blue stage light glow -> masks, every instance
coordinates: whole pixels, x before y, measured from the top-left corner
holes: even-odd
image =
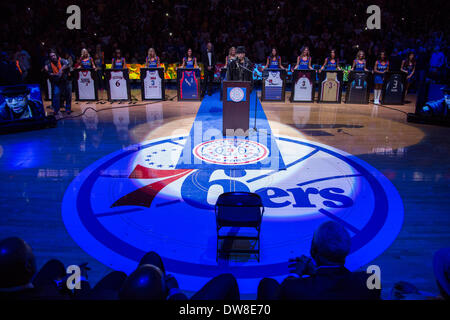
[[[166,270],[176,276],[181,288],[196,291],[210,278],[220,273],[231,272],[237,277],[241,293],[254,293],[261,278],[270,276],[281,281],[288,273],[288,259],[308,253],[314,230],[322,223],[331,219],[345,226],[352,236],[352,247],[346,266],[352,271],[371,261],[388,247],[400,231],[403,219],[403,206],[399,195],[388,179],[371,166],[354,156],[329,146],[306,140],[279,135],[274,137],[285,171],[251,167],[253,165],[215,167],[211,165],[196,168],[188,167],[177,167],[182,152],[192,152],[195,144],[185,147],[190,136],[172,136],[148,141],[113,153],[94,163],[80,173],[67,189],[62,206],[64,222],[69,233],[84,250],[108,266],[129,273],[133,271],[144,254],[149,251],[156,251],[162,257]],[[251,191],[261,195],[266,208],[261,229],[261,262],[248,258],[237,260],[216,260],[216,231],[214,205],[218,195],[228,191]],[[215,112],[208,121],[222,115]]]

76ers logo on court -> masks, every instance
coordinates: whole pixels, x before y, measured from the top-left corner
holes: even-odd
[[[403,222],[403,206],[397,191],[386,177],[365,162],[340,150],[311,141],[282,136],[275,138],[285,165],[285,170],[252,169],[243,162],[261,161],[269,152],[263,144],[240,139],[209,141],[192,147],[192,152],[206,162],[205,168],[195,169],[177,168],[180,156],[188,141],[184,135],[147,141],[113,153],[97,161],[81,172],[67,189],[62,206],[63,219],[69,233],[86,252],[113,269],[132,272],[146,252],[155,251],[161,256],[167,271],[176,275],[181,288],[188,290],[197,290],[211,278],[222,273],[233,273],[238,280],[241,293],[254,293],[261,278],[270,277],[281,281],[289,273],[288,260],[309,252],[314,230],[323,222],[332,220],[344,226],[352,237],[352,248],[345,265],[352,271],[368,263],[384,251],[397,236]],[[216,259],[217,235],[214,205],[219,195],[231,191],[255,192],[262,198],[265,209],[261,228],[260,261],[249,256],[233,259]],[[253,243],[238,243],[244,250]],[[216,162],[222,165],[215,169]]]
[[[241,102],[244,98],[245,94],[242,88],[240,88],[236,87],[236,88],[231,89],[229,94],[230,98],[233,102]]]
[[[266,146],[257,142],[243,139],[220,139],[202,143],[195,147],[193,151],[194,156],[201,160],[210,163],[226,165],[240,165],[254,163],[267,158],[269,152]]]

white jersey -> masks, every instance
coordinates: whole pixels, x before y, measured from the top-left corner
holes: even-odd
[[[269,75],[268,77],[265,81],[265,86],[267,87],[271,86],[272,87],[282,87],[283,83],[281,78],[280,75],[280,71],[277,71],[273,72],[269,71],[268,74]]]
[[[111,100],[129,100],[127,86],[127,82],[124,76],[123,71],[111,71],[111,77],[109,80],[110,96]]]
[[[265,99],[270,100],[281,100],[282,96],[283,81],[282,80],[280,76],[280,71],[269,71],[268,73],[268,77],[265,81]]]
[[[312,84],[309,78],[303,75],[303,76],[299,78],[295,84],[295,88],[294,101],[311,101],[312,99]]]
[[[95,100],[95,87],[94,80],[92,77],[91,71],[89,70],[82,70],[78,72],[77,86],[78,88],[78,96],[79,100]]]
[[[148,70],[144,79],[144,98],[147,99],[162,99],[162,80],[157,69],[152,71]]]

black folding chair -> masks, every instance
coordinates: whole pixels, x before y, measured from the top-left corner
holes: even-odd
[[[254,193],[246,192],[230,192],[219,195],[215,207],[217,238],[217,245],[216,262],[220,254],[242,253],[255,254],[259,263],[260,259],[260,235],[261,225],[264,209],[260,196]],[[234,249],[233,244],[234,240],[244,240],[255,241],[254,247],[247,249]],[[253,234],[247,235],[243,234],[241,228],[253,231]],[[227,242],[232,243],[228,247],[220,246],[221,239],[224,245]],[[229,232],[222,232],[227,229]]]

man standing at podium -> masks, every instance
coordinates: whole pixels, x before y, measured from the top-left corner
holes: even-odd
[[[228,71],[227,72],[227,80],[232,81],[248,81],[252,82],[253,78],[252,73],[253,65],[249,59],[245,55],[245,47],[239,46],[236,50],[237,58],[231,61],[227,67]]]

